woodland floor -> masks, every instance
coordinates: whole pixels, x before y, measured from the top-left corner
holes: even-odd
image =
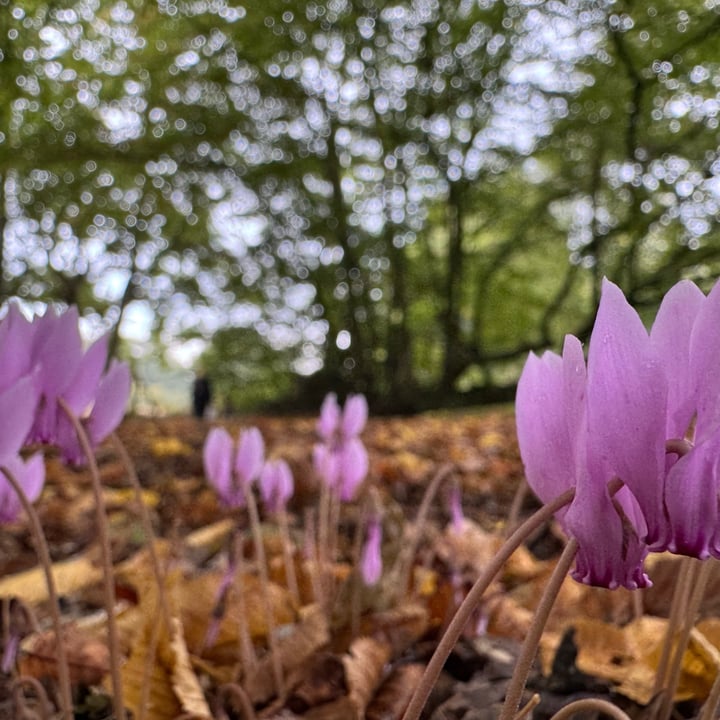
[[[338,554],[330,569],[332,610],[319,611],[313,577],[299,550],[295,557],[301,597],[298,603],[287,593],[280,541],[273,522],[265,522],[263,536],[273,586],[262,589],[254,571],[253,543],[244,517],[229,518],[202,474],[202,445],[210,426],[223,423],[232,433],[254,424],[262,431],[269,457],[284,457],[292,467],[297,489],[288,514],[297,547],[309,547],[307,523],[320,498],[311,463],[315,418],[253,417],[202,422],[189,417],[127,418],[118,433],[134,463],[158,541],[155,547],[163,566],[164,600],[159,596],[145,546],[145,534],[125,467],[110,443],[97,452],[111,535],[126,705],[148,720],[182,717],[244,718],[235,688],[240,685],[258,717],[399,719],[440,634],[458,603],[502,542],[522,475],[511,410],[501,409],[475,414],[437,414],[407,418],[371,419],[363,436],[370,455],[370,480],[384,508],[383,578],[376,587],[361,589],[353,572],[354,539],[362,504],[344,507],[338,523]],[[571,699],[588,696],[609,698],[635,718],[647,717],[668,605],[678,570],[677,559],[661,556],[650,569],[655,586],[643,594],[586,588],[567,578],[548,624],[531,687],[543,698],[533,717],[546,718]],[[88,470],[69,469],[48,455],[48,482],[37,508],[49,544],[61,601],[78,718],[111,718],[104,687],[109,689],[97,527]],[[531,537],[489,589],[429,700],[425,716],[434,720],[496,718],[518,649],[563,541],[553,523]],[[41,679],[53,698],[55,667],[53,635],[48,632],[48,600],[27,524],[23,521],[0,528],[1,644],[6,655],[14,633],[24,636],[17,667],[0,674],[0,717],[13,717],[12,679],[17,673]],[[714,570],[677,694],[681,714],[690,718],[712,684],[720,636],[720,573]],[[243,529],[244,591],[232,590],[220,605],[216,593],[227,565],[232,529]],[[273,687],[265,610],[269,605],[278,638],[277,646],[286,692],[279,699]],[[450,527],[447,494],[454,481],[461,485],[465,520],[461,529]],[[421,528],[415,523],[424,493],[434,476],[444,467],[448,470]],[[419,539],[407,582],[398,587],[396,570],[415,533]],[[256,657],[243,666],[239,659],[243,624],[252,639]],[[517,505],[522,519],[538,506],[530,495]],[[11,598],[19,598],[30,611],[19,614]],[[210,639],[213,612],[217,619]]]

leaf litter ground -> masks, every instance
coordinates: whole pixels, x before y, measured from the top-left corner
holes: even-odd
[[[243,564],[223,603],[217,597],[237,520],[225,514],[203,476],[202,445],[211,424],[188,417],[127,419],[118,432],[135,465],[157,537],[155,548],[163,570],[161,594],[145,546],[145,535],[126,470],[109,444],[98,451],[113,547],[126,705],[145,720],[250,716],[286,718],[400,718],[443,629],[465,593],[501,543],[514,513],[521,519],[536,507],[532,496],[517,496],[522,475],[511,410],[370,420],[363,437],[371,458],[370,478],[383,506],[383,579],[374,588],[361,588],[353,571],[354,535],[362,513],[360,503],[344,508],[338,522],[338,556],[331,569],[332,608],[319,607],[310,563],[298,552],[295,559],[302,600],[297,604],[287,591],[280,538],[272,521],[262,526],[272,584],[268,591],[257,579],[249,530],[240,518]],[[638,718],[647,712],[677,566],[674,558],[660,557],[651,571],[655,586],[643,594],[587,588],[567,579],[548,624],[531,688],[543,697],[533,716],[543,718],[574,698],[606,696]],[[517,552],[484,597],[427,705],[426,718],[496,718],[517,650],[563,541],[554,525],[546,527]],[[69,469],[50,456],[47,486],[38,507],[50,546],[65,621],[65,638],[79,717],[112,717],[102,700],[108,662],[92,495],[86,471]],[[56,639],[47,630],[47,597],[27,526],[22,522],[0,529],[0,590],[4,651],[14,635],[23,636],[18,671],[44,683],[52,696]],[[232,433],[255,424],[262,432],[270,456],[288,460],[298,488],[289,510],[297,547],[301,548],[319,493],[311,462],[316,419],[299,417],[253,417],[218,421]],[[693,630],[676,699],[687,716],[706,697],[718,668],[720,572],[713,574],[699,625]],[[416,520],[429,481],[444,465],[449,470],[420,528]],[[278,699],[267,645],[268,617],[273,621],[284,690]],[[453,482],[461,486],[465,518],[459,528],[450,524],[447,496]],[[414,551],[407,582],[398,587],[396,569],[409,547]],[[0,717],[11,709],[9,671],[0,684]]]

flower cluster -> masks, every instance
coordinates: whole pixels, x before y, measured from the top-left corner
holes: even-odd
[[[44,482],[44,465],[39,454],[25,462],[18,453],[24,445],[38,443],[53,444],[60,448],[64,461],[80,464],[85,458],[73,426],[62,404],[83,423],[92,444],[98,444],[116,428],[122,418],[130,391],[130,374],[127,365],[113,361],[107,371],[107,337],[103,337],[85,351],[79,333],[77,308],[72,307],[62,314],[49,309],[44,315],[29,320],[13,304],[0,324],[0,449],[0,464],[15,476],[31,501],[38,497]],[[0,521],[15,519],[21,507],[15,494],[5,481],[0,486]]]
[[[316,471],[330,489],[334,491],[342,501],[352,500],[368,472],[369,462],[366,448],[358,436],[364,428],[368,418],[368,406],[365,397],[359,394],[348,396],[342,411],[334,393],[329,393],[323,402],[317,427],[321,442],[315,445],[313,452],[313,460]]]
[[[642,564],[648,552],[668,551],[698,558],[720,557],[720,527],[718,523],[718,499],[720,488],[720,375],[717,365],[720,354],[720,282],[707,297],[690,281],[679,282],[666,294],[649,333],[618,287],[605,279],[595,325],[590,339],[586,366],[581,344],[574,336],[566,336],[562,356],[548,352],[540,357],[530,354],[520,379],[517,394],[517,425],[520,448],[529,484],[544,503],[572,487],[576,494],[568,509],[557,513],[562,526],[579,544],[574,577],[585,583],[609,587],[625,586],[632,589],[650,584]]]
[[[277,512],[283,509],[294,492],[294,484],[291,470],[284,460],[265,460],[265,445],[260,431],[254,427],[241,431],[236,445],[229,433],[223,427],[215,427],[209,432],[204,445],[203,456],[206,477],[215,489],[223,505],[231,509],[244,507],[246,503],[246,494],[255,482],[259,480],[261,497],[266,508],[271,512]]]

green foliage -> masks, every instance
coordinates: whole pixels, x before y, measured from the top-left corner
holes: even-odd
[[[720,272],[718,150],[719,9],[682,0],[610,3],[401,0],[391,5],[335,0],[301,3],[273,0],[241,7],[224,0],[185,2],[140,0],[69,0],[65,3],[0,1],[0,72],[0,253],[2,298],[75,303],[117,329],[134,301],[154,312],[159,338],[204,338],[219,391],[234,408],[278,398],[297,389],[296,369],[371,394],[374,403],[409,408],[442,402],[513,377],[528,350],[559,345],[565,332],[587,335],[603,274],[619,282],[640,309],[651,309],[670,285],[683,275],[707,282]]]

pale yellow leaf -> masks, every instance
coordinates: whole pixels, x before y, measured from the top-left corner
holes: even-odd
[[[92,585],[100,582],[102,578],[102,571],[86,556],[80,556],[52,564],[52,571],[58,595],[72,595]],[[31,604],[38,604],[44,602],[48,599],[46,579],[43,571],[39,566],[31,569],[0,578],[0,597],[17,597]]]

